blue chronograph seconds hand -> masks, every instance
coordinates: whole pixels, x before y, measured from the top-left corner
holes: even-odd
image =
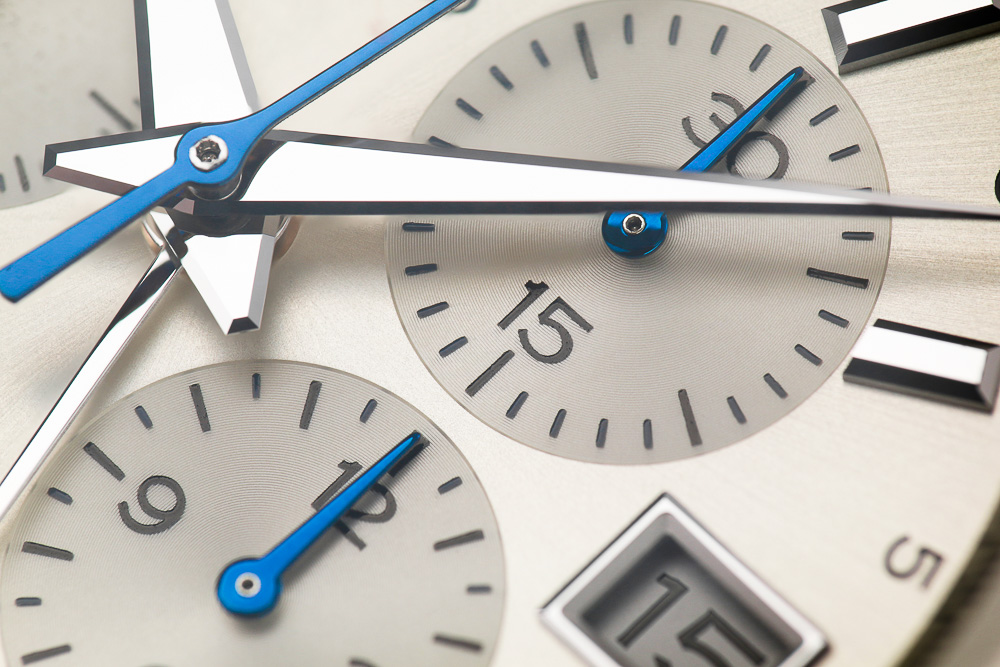
[[[243,118],[223,123],[199,126],[185,132],[177,144],[175,162],[162,173],[29,252],[0,270],[0,294],[12,301],[19,300],[142,215],[158,205],[169,205],[189,188],[196,188],[200,196],[221,197],[230,194],[237,185],[251,151],[265,134],[280,122],[313,101],[452,9],[464,0],[434,0],[427,5],[329,68],[263,109]]]
[[[704,146],[678,170],[689,173],[703,173],[709,171],[739,143],[764,116],[771,110],[799,83],[807,76],[803,67],[795,67],[759,98],[729,126]],[[661,212],[617,211],[605,216],[602,226],[602,234],[605,242],[614,252],[629,257],[640,257],[650,254],[661,246],[666,237],[668,226],[666,214]]]
[[[795,67],[758,99],[728,127],[702,148],[680,168],[680,171],[695,173],[706,172],[716,165],[756,124],[770,110],[798,83],[807,75],[802,67]]]
[[[279,543],[262,558],[239,560],[224,569],[218,581],[217,596],[223,607],[231,613],[243,616],[258,616],[270,612],[277,603],[282,591],[281,577],[287,569],[314,544],[316,540],[340,519],[377,483],[379,479],[412,450],[422,439],[421,433],[414,432],[388,452],[363,474],[345,488],[331,501]]]

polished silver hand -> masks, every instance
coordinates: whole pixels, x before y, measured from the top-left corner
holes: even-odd
[[[169,218],[164,213],[152,213],[159,229],[147,227],[160,247],[159,253],[118,312],[100,339],[0,484],[0,520],[5,515],[27,487],[46,458],[66,432],[94,390],[148,315],[159,301],[180,269],[172,258],[161,230],[171,237],[182,234],[173,228]]]
[[[218,197],[229,196],[242,180],[242,172],[253,160],[254,150],[269,130],[455,7],[462,0],[433,0],[427,5],[354,52],[261,110],[236,120],[195,127],[182,136],[176,151],[177,158],[167,170],[0,269],[0,293],[12,301],[19,300],[142,215],[158,205],[172,206],[185,192],[195,188],[201,196]]]
[[[141,110],[144,131],[192,123],[208,118],[238,118],[259,110],[258,98],[235,23],[227,0],[135,0]],[[228,236],[192,235],[180,246],[168,242],[169,250],[182,265],[224,333],[232,333],[255,329],[260,326],[277,233],[284,221],[280,216],[258,216],[253,220],[240,220],[239,233]],[[167,141],[161,171],[170,167],[176,142]],[[137,161],[121,155],[114,163],[127,172],[135,168]],[[191,48],[190,26],[197,26],[199,48]],[[211,228],[212,222],[185,220],[185,224]]]
[[[272,130],[262,142],[272,152],[255,173],[246,174],[247,185],[231,199],[213,202],[188,199],[177,204],[176,209],[198,215],[247,214],[334,214],[567,213],[642,210],[866,216],[875,215],[1000,221],[1000,210],[811,185],[747,180],[712,174],[683,173],[660,168],[472,150]],[[155,169],[164,152],[161,138],[121,135],[91,142],[52,145],[47,160],[61,179],[109,192],[131,186],[124,174],[105,167],[107,154],[128,151],[141,169]]]
[[[639,210],[865,216],[884,215],[1000,221],[1000,209],[919,200],[816,186],[747,180],[711,174],[692,174],[657,168],[399,143],[381,141],[272,131],[267,140],[281,142],[243,191],[230,200],[185,202],[198,214],[242,213],[361,214],[603,213],[610,210]]]

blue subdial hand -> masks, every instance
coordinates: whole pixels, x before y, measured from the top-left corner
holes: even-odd
[[[795,67],[758,99],[725,130],[719,134],[701,149],[681,167],[680,171],[696,173],[706,172],[716,165],[757,123],[791,88],[806,76],[803,67]]]
[[[761,119],[768,112],[807,75],[802,67],[795,67],[759,98],[728,127],[703,147],[681,167],[680,171],[692,173],[703,173],[713,168]],[[620,211],[608,214],[602,223],[602,233],[605,243],[616,253],[629,257],[641,257],[651,253],[661,246],[666,237],[668,222],[665,214],[661,212]]]
[[[239,183],[239,178],[251,151],[265,134],[280,122],[354,74],[449,11],[464,0],[434,0],[427,5],[329,68],[260,111],[240,119],[218,124],[200,126],[186,132],[178,143],[174,164],[161,174],[29,252],[0,270],[0,293],[12,301],[18,301],[139,217],[158,205],[170,205],[173,199],[191,187],[202,196],[222,197],[231,193]]]
[[[277,603],[282,591],[281,577],[287,569],[314,544],[316,540],[340,519],[349,510],[397,463],[422,440],[421,433],[414,432],[387,453],[325,506],[291,533],[264,556],[258,559],[244,559],[231,564],[223,570],[217,585],[217,596],[223,607],[231,613],[244,616],[258,616],[270,612]]]

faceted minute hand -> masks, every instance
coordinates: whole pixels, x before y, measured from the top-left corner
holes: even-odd
[[[217,588],[218,599],[226,610],[236,615],[253,616],[265,614],[272,610],[277,603],[282,589],[281,578],[285,571],[315,543],[317,539],[339,520],[396,464],[418,444],[422,437],[420,433],[414,432],[393,448],[364,473],[340,492],[336,497],[279,543],[264,556],[258,559],[246,559],[238,561],[225,568],[220,577]]]
[[[328,69],[267,107],[247,117],[225,123],[197,127],[185,133],[178,143],[175,162],[166,171],[0,270],[0,293],[12,301],[17,301],[137,218],[158,205],[172,205],[187,188],[194,188],[202,194],[226,195],[235,187],[250,152],[262,137],[279,122],[311,102],[450,10],[463,0],[434,0],[426,6]]]

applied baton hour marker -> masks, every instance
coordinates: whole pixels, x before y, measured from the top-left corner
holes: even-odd
[[[850,241],[875,241],[875,232],[848,231],[842,232],[842,239]]]
[[[202,432],[209,432],[211,428],[206,406],[201,388],[199,384],[192,384],[189,388],[196,413]]]
[[[299,426],[301,430],[308,430],[311,424],[322,386],[322,382],[314,380],[310,383],[305,403],[301,414]]]
[[[71,646],[68,644],[63,645],[27,654],[21,656],[22,665],[27,665],[68,653],[71,651]]]
[[[122,481],[125,475],[121,468],[114,463],[94,442],[88,442],[83,448],[84,452],[88,454],[91,458],[118,481]]]
[[[575,25],[575,31],[582,58],[588,75],[591,80],[596,80],[598,76],[597,68],[585,23],[581,22]]]
[[[440,551],[480,541],[486,539],[482,530],[475,530],[457,536],[445,539],[435,543],[433,547],[435,551]]]
[[[652,422],[649,418],[643,421],[643,445],[646,450],[652,450],[654,445],[653,439]]]
[[[629,45],[634,44],[634,18],[632,14],[627,14],[624,18],[624,24],[623,26],[625,43]]]
[[[0,173],[0,194],[6,192],[6,184],[4,176]]]
[[[251,382],[252,396],[254,400],[259,400],[261,395],[261,373],[255,373],[252,375]]]
[[[853,357],[844,373],[845,381],[988,412],[993,411],[1000,385],[1000,346],[993,344],[885,320],[878,320],[860,339],[853,352]]]
[[[34,607],[41,606],[42,602],[41,598],[37,597],[20,597],[15,599],[15,607]]]
[[[434,223],[408,222],[402,223],[402,230],[405,232],[433,232],[437,229]]]
[[[492,586],[484,584],[478,584],[476,585],[469,585],[467,588],[467,593],[472,594],[488,594],[492,593]]]
[[[474,652],[481,652],[483,648],[481,643],[465,639],[462,639],[438,634],[433,636],[434,642],[449,647]]]
[[[34,542],[27,541],[22,544],[22,552],[29,554],[41,556],[64,561],[73,561],[74,555],[71,551],[50,546]]]
[[[918,2],[911,0],[852,0],[823,9],[822,13],[839,67],[842,74],[960,41],[1000,30],[1000,12],[991,0],[978,0]]]

